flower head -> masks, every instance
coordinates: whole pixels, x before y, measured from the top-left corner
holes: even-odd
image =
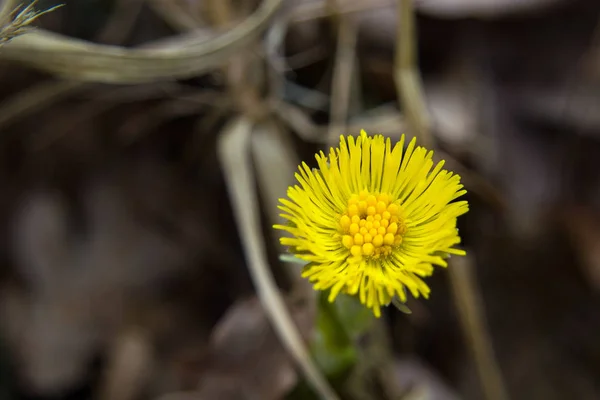
[[[445,259],[449,254],[464,255],[464,251],[454,248],[461,241],[456,226],[458,216],[468,212],[468,202],[454,200],[466,193],[458,175],[443,169],[443,161],[434,166],[433,152],[417,146],[414,138],[404,150],[405,137],[392,147],[391,140],[380,135],[370,137],[363,130],[358,138],[341,136],[339,148],[331,149],[328,157],[322,152],[316,155],[318,169],[312,169],[304,162],[296,175],[299,184],[288,189],[288,199],[280,199],[280,207],[288,224],[274,227],[287,231],[292,236],[282,238],[281,243],[288,246],[297,257],[308,262],[302,274],[313,283],[316,290],[330,290],[329,301],[333,301],[340,292],[355,295],[379,317],[382,305],[388,305],[395,296],[402,301],[406,301],[406,289],[415,297],[428,297],[430,289],[421,278],[432,274],[434,265],[447,266]]]

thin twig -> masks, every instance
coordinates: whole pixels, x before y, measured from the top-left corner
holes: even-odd
[[[148,4],[153,10],[157,14],[164,19],[165,22],[174,29],[181,31],[192,31],[198,29],[202,24],[200,20],[195,13],[187,12],[182,6],[180,2],[172,0],[149,0]]]
[[[348,111],[350,103],[352,90],[352,82],[356,60],[356,46],[358,31],[355,21],[348,16],[338,18],[338,36],[332,86],[332,93],[330,107],[330,121],[328,137],[328,143],[333,146],[339,134],[346,131],[348,120]]]
[[[414,134],[420,139],[420,144],[431,149],[433,143],[430,130],[429,117],[424,98],[421,79],[418,69],[415,51],[416,44],[415,19],[413,0],[398,0],[398,25],[396,41],[395,69],[394,73],[399,102],[409,125]]]
[[[272,99],[270,105],[272,113],[273,112],[304,140],[311,143],[323,144],[327,144],[327,129],[316,124],[311,120],[309,116],[298,107],[288,103],[276,99]],[[399,136],[399,132],[404,132],[406,125],[402,117],[395,109],[391,110],[386,105],[354,118],[349,121],[348,132],[357,132],[364,128],[368,132],[377,132],[386,136]]]
[[[1,103],[0,104],[0,130],[10,124],[16,122],[28,115],[39,110],[52,103],[85,88],[80,82],[60,81],[54,81],[41,83],[33,87],[24,89]]]
[[[256,120],[263,119],[267,112],[267,108],[263,103],[260,98],[258,90],[249,80],[249,69],[253,67],[260,68],[252,58],[250,51],[242,51],[232,55],[228,63],[224,66],[223,70],[228,82],[232,97],[237,104],[239,109],[248,116]],[[233,5],[230,0],[211,0],[207,4],[212,22],[219,28],[224,28],[229,26],[235,21],[236,15]]]
[[[130,34],[141,11],[144,4],[145,0],[120,0],[116,2],[115,10],[111,15],[107,22],[100,32],[96,37],[96,41],[107,44],[122,44]]]
[[[471,259],[467,256],[452,259],[449,271],[456,306],[459,311],[460,320],[462,328],[474,357],[475,363],[482,385],[486,400],[505,400],[509,398],[506,390],[501,371],[496,361],[490,336],[486,328],[484,312],[482,306],[483,300],[477,288]]]
[[[289,60],[286,61],[283,54],[284,52],[285,40],[287,35],[290,15],[289,12],[282,12],[273,22],[267,31],[265,36],[264,43],[265,52],[267,63],[267,72],[269,83],[269,90],[270,96],[276,98],[282,98],[285,94],[285,73],[289,69]]]

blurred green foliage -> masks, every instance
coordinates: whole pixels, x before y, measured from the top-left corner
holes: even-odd
[[[318,298],[317,324],[313,339],[310,344],[310,350],[318,366],[328,379],[335,389],[340,389],[357,363],[359,354],[357,342],[360,337],[370,330],[374,321],[373,313],[355,298],[347,295],[340,294],[332,304],[327,300],[329,292],[320,292]],[[318,399],[305,382],[301,382],[288,397],[289,400]]]

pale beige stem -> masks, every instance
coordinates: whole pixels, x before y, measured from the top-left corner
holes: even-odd
[[[459,312],[460,322],[468,345],[473,355],[478,374],[481,381],[484,394],[487,400],[509,400],[503,379],[502,374],[495,357],[491,338],[486,328],[485,315],[483,308],[483,300],[476,284],[473,268],[473,262],[469,256],[453,258],[449,270],[450,277],[456,306]]]
[[[416,49],[415,17],[413,0],[398,0],[398,25],[396,41],[395,68],[395,80],[400,106],[414,135],[419,138],[419,144],[425,147],[431,148],[433,144],[430,128],[429,116],[424,97],[421,79],[416,58]]]

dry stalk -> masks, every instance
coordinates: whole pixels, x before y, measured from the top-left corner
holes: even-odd
[[[472,266],[469,258],[459,259],[449,269],[452,287],[455,294],[455,304],[460,313],[463,331],[469,342],[472,349],[484,391],[488,400],[503,400],[508,399],[501,372],[494,357],[492,343],[486,327],[484,311],[478,306],[482,301],[478,293],[477,285],[472,276]],[[398,0],[398,35],[396,39],[395,79],[400,103],[410,127],[420,139],[420,143],[425,147],[434,148],[435,144],[430,131],[429,117],[424,98],[415,52],[417,38],[415,32],[415,16],[413,4],[413,0]]]
[[[346,131],[348,120],[348,112],[350,104],[352,91],[352,82],[355,71],[353,70],[356,63],[356,47],[358,31],[355,21],[351,17],[347,16],[342,17],[338,15],[338,35],[332,85],[332,92],[330,106],[330,121],[328,137],[328,145],[334,145],[340,133]]]
[[[30,114],[40,110],[52,103],[75,93],[80,93],[90,88],[90,84],[78,81],[49,81],[25,89],[0,103],[0,130],[12,123],[18,122]],[[118,9],[100,33],[96,39],[100,41],[108,41],[117,44],[125,39],[126,34],[130,32],[144,0],[120,0]],[[3,7],[0,11],[0,20],[3,20],[1,16],[19,1],[8,0],[3,3]],[[37,148],[42,148],[59,138],[53,137],[41,141]],[[127,93],[137,93],[131,89],[127,89]],[[113,35],[115,31],[119,31],[118,36]],[[28,8],[34,6],[34,1]],[[112,97],[116,92],[111,92]],[[8,18],[8,13],[4,18]]]
[[[0,130],[9,124],[17,122],[30,114],[40,110],[56,101],[66,97],[85,88],[81,83],[77,82],[54,81],[52,82],[45,82],[23,90],[14,95],[10,98],[0,103]]]
[[[299,107],[277,100],[272,100],[270,106],[273,112],[303,139],[308,142],[322,144],[327,144],[327,132],[326,128],[315,124],[306,113],[302,111]],[[353,119],[349,122],[348,129],[349,132],[359,132],[362,128],[368,132],[377,132],[389,137],[397,137],[399,133],[405,131],[406,125],[404,120],[397,110],[391,110],[387,107],[382,107],[378,112],[370,113],[371,115]]]
[[[253,14],[230,30],[207,40],[203,32],[190,34],[169,42],[169,46],[135,48],[131,49],[114,46],[102,45],[70,38],[42,30],[38,30],[16,38],[4,46],[0,58],[19,62],[25,65],[74,80],[92,81],[110,83],[141,83],[192,77],[222,66],[241,50],[254,43],[266,28],[282,3],[282,0],[264,0]]]
[[[103,43],[117,45],[123,43],[131,32],[144,4],[145,0],[117,0],[115,10],[111,15],[108,21],[97,36],[96,40]]]
[[[152,8],[154,12],[162,17],[166,23],[174,29],[180,31],[192,31],[198,29],[198,27],[202,25],[200,19],[193,13],[191,13],[184,9],[179,1],[169,0],[148,0],[148,4]]]
[[[80,93],[93,86],[79,81],[59,81],[44,82],[21,91],[0,103],[0,129],[11,123],[17,122],[30,114],[40,110],[54,102],[76,93]],[[120,0],[117,10],[95,40],[109,41],[117,44],[124,40],[128,32],[130,32],[144,0]],[[3,3],[3,7],[0,11],[0,21],[3,15],[16,1],[8,0]],[[42,148],[58,139],[58,135],[41,141],[36,148]],[[35,1],[19,13],[23,14],[28,8],[30,13],[35,12],[32,7],[37,3]],[[88,115],[94,115],[105,110],[105,106]],[[57,7],[38,14],[38,16],[57,8]],[[118,35],[114,35],[113,31],[119,31]],[[128,89],[128,93],[132,93],[132,89]]]
[[[284,75],[289,69],[289,59],[285,60],[283,55],[284,51],[285,41],[290,21],[290,15],[289,11],[285,10],[279,14],[278,17],[274,19],[265,36],[264,43],[264,47],[267,64],[267,74],[269,89],[269,94],[272,99],[281,99],[285,94],[286,79]]]
[[[307,381],[323,400],[337,400],[337,396],[312,360],[306,347],[303,343],[300,334],[284,304],[284,300],[275,283],[264,253],[264,241],[257,218],[259,214],[255,184],[256,180],[253,174],[253,166],[249,154],[251,145],[250,137],[253,126],[252,122],[263,116],[262,112],[255,109],[259,93],[245,79],[245,71],[239,69],[244,64],[243,54],[231,58],[229,67],[225,69],[234,98],[241,94],[242,98],[238,99],[240,108],[244,115],[224,129],[219,138],[219,157],[224,171],[244,249],[248,262],[251,275],[259,298],[275,330],[289,353],[300,367]],[[219,3],[219,12],[212,13],[213,21],[222,26],[230,23],[234,15],[230,1],[212,0]],[[256,104],[247,104],[252,101]]]
[[[486,400],[505,400],[509,399],[503,380],[501,371],[495,358],[491,338],[485,326],[485,315],[482,308],[483,300],[475,282],[472,259],[468,257],[458,257],[452,260],[449,270],[456,305],[459,311],[461,325],[474,358],[476,367],[480,378]]]
[[[248,118],[239,118],[226,127],[219,137],[218,152],[233,206],[234,213],[249,266],[251,276],[259,298],[267,315],[284,346],[300,367],[307,381],[322,400],[338,400],[337,396],[311,359],[300,334],[285,306],[283,298],[277,287],[268,265],[259,219],[260,212],[255,187],[256,180],[253,174],[253,166],[249,152],[253,123]]]
[[[264,103],[259,94],[259,89],[250,81],[249,76],[254,72],[260,75],[262,64],[252,59],[252,53],[247,50],[233,55],[224,70],[231,92],[232,97],[237,101],[239,110],[254,120],[261,120],[267,115],[268,111]],[[223,28],[231,25],[236,20],[236,14],[230,0],[212,0],[207,4],[211,13],[211,18],[219,27]]]
[[[434,143],[431,135],[429,117],[424,98],[421,79],[418,69],[415,51],[416,44],[415,19],[413,0],[398,0],[398,27],[396,40],[395,81],[401,108],[412,131],[420,140],[421,145],[431,148]]]

